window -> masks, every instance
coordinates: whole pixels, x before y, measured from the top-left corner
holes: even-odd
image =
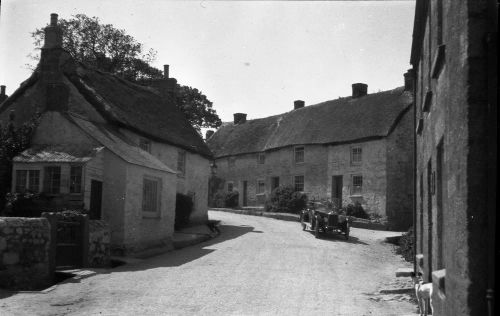
[[[140,138],[139,143],[139,147],[145,151],[148,151],[146,152],[151,153],[151,142],[148,140],[144,138]]]
[[[40,170],[16,170],[16,183],[15,192],[22,193],[27,191],[32,192],[39,192]]]
[[[361,175],[353,175],[352,178],[352,187],[351,194],[354,195],[359,195],[363,192],[362,191],[363,180]]]
[[[177,169],[178,173],[179,176],[183,176],[185,175],[185,171],[186,155],[185,151],[178,151]]]
[[[143,178],[143,193],[142,210],[143,212],[154,213],[159,212],[160,191],[159,193],[160,183],[161,179],[149,178]]]
[[[81,193],[82,191],[82,166],[71,166],[70,171],[70,193]]]
[[[263,180],[258,180],[257,183],[257,194],[261,194],[265,193],[265,181]]]
[[[260,153],[259,155],[258,153],[258,164],[265,164],[265,155],[264,153]]]
[[[304,191],[304,176],[295,176],[294,179],[294,187],[295,191],[302,192]]]
[[[351,150],[351,164],[353,165],[360,164],[362,161],[362,151],[361,147],[352,147]]]
[[[227,185],[227,190],[228,192],[232,192],[233,190],[233,186],[234,186],[233,182],[228,182]]]
[[[294,150],[294,159],[295,163],[303,163],[304,161],[304,147],[302,146],[300,147],[295,147]]]
[[[60,190],[60,189],[61,167],[57,166],[52,166],[48,167],[44,167],[44,190],[46,193],[55,194],[59,194]]]

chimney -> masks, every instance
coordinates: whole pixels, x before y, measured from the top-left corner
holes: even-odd
[[[352,85],[352,98],[356,98],[361,97],[367,95],[367,89],[368,85],[363,83],[355,83],[353,84]]]
[[[305,102],[301,100],[295,100],[294,103],[294,110],[301,108],[303,108],[305,104]]]
[[[241,124],[246,122],[246,118],[247,114],[243,113],[235,113],[233,114],[234,118],[234,124],[236,125]]]
[[[163,66],[164,68],[164,79],[169,79],[169,65],[167,64]]]
[[[408,69],[408,70],[404,75],[404,90],[407,91],[413,91],[414,79],[414,70],[412,69]]]
[[[215,132],[212,130],[208,130],[207,129],[206,134],[205,140],[208,140]]]
[[[45,39],[43,48],[61,48],[62,46],[62,31],[58,25],[58,15],[52,12],[50,20],[50,25],[45,28]]]
[[[6,99],[7,99],[8,96],[6,94],[6,87],[5,85],[1,85],[0,88],[0,103],[1,103]]]

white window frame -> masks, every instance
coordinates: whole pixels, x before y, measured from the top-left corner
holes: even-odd
[[[62,167],[59,165],[49,165],[51,166],[46,166],[44,167],[43,178],[44,176],[43,183],[43,191],[47,193],[47,194],[56,195],[61,193],[62,173]],[[54,188],[55,188],[54,184],[52,180],[47,180],[48,174],[48,168],[59,168],[59,184],[57,188],[57,192],[54,192]],[[46,187],[46,184],[48,184],[48,187]]]
[[[69,192],[71,194],[79,194],[83,193],[83,181],[84,169],[82,165],[70,165]],[[73,191],[74,189],[72,191],[73,180],[73,176],[72,172],[74,169],[75,168],[80,168],[81,171],[80,176],[79,183],[74,182],[76,186],[80,188],[79,189],[78,191]]]
[[[151,153],[152,144],[150,140],[145,138],[142,138],[142,136],[139,140],[139,144],[138,146],[143,150],[149,153]]]
[[[295,147],[294,148],[294,162],[297,164],[304,163],[305,161],[305,146],[297,146]],[[298,159],[298,153],[300,153],[301,152],[301,159],[302,160]]]
[[[142,199],[142,204],[141,208],[143,215],[153,216],[155,217],[159,217],[161,208],[161,199],[162,183],[162,179],[160,178],[145,175],[143,178]],[[153,194],[146,192],[146,186],[149,182],[149,184],[155,183],[156,192]],[[153,205],[147,205],[147,203],[151,203]]]
[[[31,192],[37,193],[40,192],[40,188],[41,170],[39,169],[16,169],[15,172],[15,184],[14,189],[16,193]],[[22,192],[17,188],[21,185],[19,185],[19,181],[18,172],[25,172],[26,174],[25,173],[24,183],[22,184],[23,188]],[[38,181],[36,190],[32,190],[31,185],[32,187],[32,183],[31,183],[33,179],[31,177],[32,173],[34,174],[38,173]]]
[[[303,175],[295,175],[294,178],[294,190],[297,192],[304,192],[305,188],[305,176]],[[302,188],[302,190],[298,190],[297,187],[298,184],[301,184]],[[297,182],[298,177],[299,178],[302,178],[302,182]]]
[[[360,146],[352,146],[350,150],[350,156],[351,165],[358,165],[362,163],[362,147]]]
[[[363,191],[363,176],[359,174],[354,174],[356,175],[351,175],[351,184],[352,182],[351,189],[351,195],[362,195]],[[361,182],[361,184],[359,185],[355,185],[355,178],[359,178]]]
[[[257,180],[256,193],[258,195],[265,194],[266,190],[266,185],[265,180],[261,179],[259,179]],[[260,191],[261,187],[261,186],[262,184],[262,191]]]
[[[259,153],[257,157],[257,163],[260,164],[265,164],[265,153]]]

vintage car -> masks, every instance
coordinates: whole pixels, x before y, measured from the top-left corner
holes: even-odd
[[[322,233],[338,233],[343,234],[346,240],[349,240],[350,222],[350,217],[343,214],[340,208],[330,207],[327,203],[315,202],[311,202],[308,207],[301,212],[300,219],[303,230],[313,231],[316,238],[319,238]]]

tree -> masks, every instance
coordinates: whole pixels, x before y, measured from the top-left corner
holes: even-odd
[[[143,44],[139,43],[131,36],[126,34],[125,30],[119,29],[110,24],[101,24],[99,18],[95,17],[91,18],[83,14],[78,14],[67,20],[59,19],[59,24],[63,32],[63,47],[74,59],[94,68],[117,75],[127,80],[140,84],[144,84],[151,80],[164,78],[161,70],[151,66],[156,56],[156,51],[151,49],[145,53]],[[221,121],[213,107],[212,103],[200,90],[188,86],[178,85],[175,97],[177,106],[181,109],[194,128],[199,132],[202,127],[215,128],[221,126]],[[37,29],[32,34],[37,51],[42,47],[44,40],[44,29]],[[38,62],[39,56],[30,56]]]

